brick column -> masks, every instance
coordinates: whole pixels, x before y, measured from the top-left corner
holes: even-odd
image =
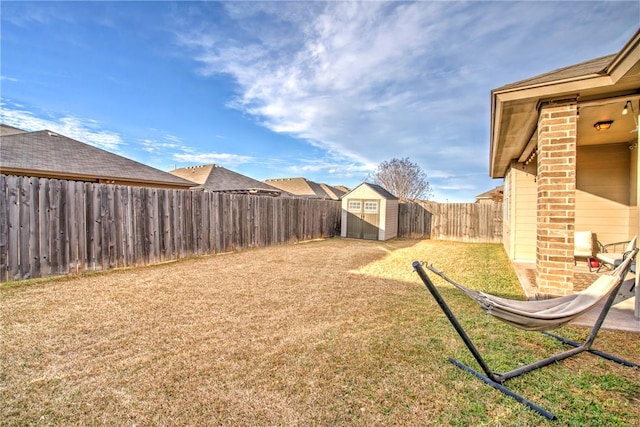
[[[537,218],[536,275],[539,294],[547,297],[573,294],[574,243],[576,168],[576,144],[577,126],[576,103],[562,105],[550,104],[542,107],[538,123]]]

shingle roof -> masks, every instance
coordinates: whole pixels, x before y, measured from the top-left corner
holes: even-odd
[[[326,199],[337,200],[344,194],[344,192],[334,187],[324,184],[320,184],[302,177],[297,177],[293,178],[282,178],[265,180],[265,182],[272,186],[276,187],[293,195],[301,197]]]
[[[347,192],[337,187],[324,184],[320,184],[320,185],[325,192],[334,200],[338,200]]]
[[[497,197],[501,197],[503,193],[503,187],[502,185],[500,186],[496,186],[496,187],[492,189],[475,196],[476,199],[492,199]]]
[[[293,195],[300,196],[306,196],[315,197],[316,195],[315,193],[308,184],[306,179],[302,178],[279,178],[277,179],[268,179],[264,182],[289,193]]]
[[[494,90],[493,92],[499,92],[512,89],[517,89],[565,80],[569,80],[590,75],[599,75],[605,72],[608,67],[616,56],[616,54],[613,54],[566,67],[554,70],[531,78],[508,84]]]
[[[393,200],[397,200],[397,197],[391,193],[381,186],[376,184],[369,183],[365,183],[363,184],[367,185],[383,197],[387,199]]]
[[[310,180],[306,180],[307,185],[310,187],[316,197],[323,199],[330,199],[334,198],[323,188],[323,185]]]
[[[236,192],[281,194],[279,193],[283,192],[279,189],[244,175],[235,172],[218,165],[213,164],[182,168],[171,171],[170,173],[199,184],[199,187],[212,192]]]
[[[99,179],[110,180],[132,181],[147,185],[159,184],[189,188],[193,183],[157,169],[47,130],[33,132],[26,132],[0,136],[0,169],[5,173],[23,173],[38,176],[63,176],[75,179],[95,181]]]
[[[27,132],[23,130],[12,126],[0,123],[0,136],[21,133],[25,133]]]

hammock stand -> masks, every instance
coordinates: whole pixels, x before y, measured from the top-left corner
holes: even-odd
[[[556,420],[555,415],[523,397],[502,384],[507,380],[579,354],[586,351],[617,363],[630,367],[640,368],[640,365],[597,350],[592,350],[591,347],[613,303],[633,260],[638,251],[637,249],[613,272],[618,275],[615,284],[609,294],[604,296],[606,301],[592,329],[585,342],[581,344],[547,332],[542,333],[560,341],[564,344],[575,347],[505,373],[496,373],[491,370],[438,291],[419,261],[414,261],[412,265],[424,283],[481,368],[484,374],[475,370],[453,358],[449,358],[449,361],[459,368],[473,375],[492,387],[507,395],[541,415],[550,420]],[[454,281],[432,266],[426,266],[429,270],[438,275],[461,290],[477,293]],[[490,314],[495,314],[491,312],[490,308],[482,306]],[[517,326],[514,322],[506,321],[512,325]],[[511,301],[502,299],[497,298],[498,300]],[[571,319],[563,323],[568,323]]]

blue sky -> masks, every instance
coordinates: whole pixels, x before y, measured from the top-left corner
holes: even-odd
[[[640,1],[576,2],[395,2],[167,2],[17,2],[1,1],[0,92],[2,122],[27,130],[49,129],[167,171],[177,167],[215,163],[260,180],[302,176],[318,182],[354,187],[382,161],[407,156],[427,173],[436,201],[474,201],[474,196],[502,183],[489,177],[490,90],[506,84],[619,51],[640,24]]]

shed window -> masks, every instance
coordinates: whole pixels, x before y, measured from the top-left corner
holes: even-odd
[[[360,211],[361,209],[361,201],[349,201],[348,204],[348,209],[351,211]]]
[[[366,201],[364,205],[364,211],[368,213],[377,213],[378,211],[378,202],[376,201]]]

